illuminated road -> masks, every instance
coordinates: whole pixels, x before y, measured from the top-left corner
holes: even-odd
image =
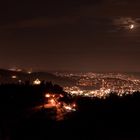
[[[76,109],[74,109],[75,105],[73,107],[69,105],[64,104],[66,103],[62,103],[58,102],[60,103],[55,102],[55,105],[53,102],[53,105],[50,101],[50,103],[44,104],[39,105],[34,107],[29,110],[28,111],[28,116],[31,116],[36,113],[42,110],[43,109],[51,109],[55,108],[56,110],[56,116],[51,116],[54,117],[57,119],[55,120],[63,120],[66,114],[70,113],[71,112],[76,111]]]

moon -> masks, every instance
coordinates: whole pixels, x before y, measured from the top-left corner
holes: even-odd
[[[129,27],[131,30],[134,29],[135,25],[134,27],[134,24],[131,24]]]

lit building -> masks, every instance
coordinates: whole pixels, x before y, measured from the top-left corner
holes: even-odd
[[[37,79],[33,81],[33,84],[36,85],[40,85],[41,83],[42,82],[38,79]]]
[[[10,77],[13,79],[16,79],[17,77],[18,76],[14,75]]]

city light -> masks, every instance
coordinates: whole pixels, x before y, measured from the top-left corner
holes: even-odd
[[[73,86],[66,86],[64,87],[64,91],[65,91],[71,95],[74,96],[76,96],[91,97],[91,98],[96,97],[104,99],[110,95],[110,93],[113,93],[119,96],[122,96],[127,94],[131,94],[137,91],[140,91],[140,79],[135,78],[135,77],[123,74],[117,73],[108,73],[104,74],[100,73],[95,73],[89,72],[91,73],[79,73],[69,74],[67,73],[61,74],[61,78],[62,77],[68,77],[72,79],[76,77],[77,77],[76,84]],[[59,73],[56,74],[58,74],[60,75]]]
[[[75,111],[76,111],[76,103],[72,103],[68,104],[63,101],[60,101],[60,98],[63,98],[63,95],[61,94],[56,94],[50,93],[52,94],[46,93],[45,96],[46,99],[43,106],[45,108],[56,108],[56,116],[57,120],[62,120],[64,116],[68,113]]]
[[[55,100],[54,99],[50,99],[49,101],[52,105],[53,106],[57,105],[56,104]]]
[[[73,109],[69,106],[65,106],[63,107],[67,110],[71,110],[70,111]]]
[[[52,96],[50,94],[46,94],[45,97],[48,98]]]
[[[76,104],[75,103],[71,106],[76,107]]]
[[[38,79],[37,79],[33,81],[33,84],[36,85],[40,85],[41,83],[42,82]]]
[[[30,74],[33,72],[29,71],[26,73]]]
[[[15,75],[14,75],[10,78],[15,79],[18,77]]]

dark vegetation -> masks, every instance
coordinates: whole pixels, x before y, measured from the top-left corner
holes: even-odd
[[[60,83],[58,84],[62,86],[69,85],[74,85],[76,81],[73,79],[72,79],[65,77],[60,77],[50,73],[46,72],[33,72],[29,74],[25,71],[13,71],[2,69],[0,69],[0,83],[16,83],[17,85],[18,81],[19,80],[23,81],[30,80],[30,81],[32,84],[34,80],[38,78],[38,79],[42,81],[42,80],[47,79],[47,81],[52,81],[54,83]],[[15,75],[18,77],[15,79],[10,78],[14,75]]]
[[[4,85],[0,85],[0,140],[41,140],[60,139],[64,140],[71,139],[80,139],[89,140],[87,139],[96,140],[139,140],[140,138],[140,93],[136,92],[131,95],[126,95],[122,97],[119,97],[112,93],[107,99],[89,98],[78,97],[73,99],[72,97],[66,95],[66,94],[60,86],[54,85],[50,82],[44,83],[43,81],[41,85],[30,85],[28,81],[26,84],[22,84],[14,85],[16,84]],[[46,92],[58,94],[64,94],[64,101],[76,100],[77,106],[77,111],[71,114],[61,121],[57,121],[48,117],[50,114],[56,112],[52,109],[48,110],[41,110],[32,114],[31,108],[44,102],[44,95]]]

